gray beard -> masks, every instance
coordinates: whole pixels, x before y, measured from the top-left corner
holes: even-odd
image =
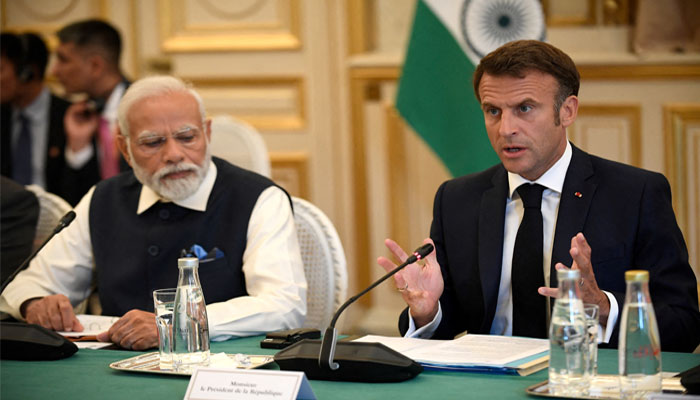
[[[153,174],[150,174],[142,168],[135,162],[132,163],[132,168],[137,179],[142,184],[147,186],[165,200],[173,201],[177,201],[185,199],[191,196],[197,191],[204,179],[208,171],[211,160],[210,150],[207,143],[206,155],[201,166],[193,163],[183,162],[177,164],[165,166]],[[168,174],[183,171],[191,171],[195,173],[183,178],[162,180],[162,178]],[[131,160],[134,160],[130,144],[126,147]]]

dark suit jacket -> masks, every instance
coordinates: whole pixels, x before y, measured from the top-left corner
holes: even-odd
[[[592,249],[592,262],[598,286],[615,296],[622,312],[625,289],[624,272],[629,269],[648,269],[650,273],[650,291],[655,310],[664,351],[693,351],[700,341],[700,316],[695,277],[689,265],[686,246],[672,210],[670,187],[663,175],[595,157],[573,147],[572,159],[565,178],[557,219],[552,258],[551,287],[557,286],[554,265],[559,261],[570,267],[572,259],[569,253],[571,238],[579,232],[583,233]],[[500,164],[481,172],[444,182],[436,193],[431,236],[435,243],[445,285],[441,301],[443,318],[433,338],[448,339],[465,330],[474,333],[488,334],[495,314],[501,272],[506,200],[508,195],[507,171]],[[609,346],[617,347],[619,318]],[[402,333],[407,330],[406,310],[399,323]],[[580,198],[574,195],[576,191],[582,194]]]
[[[50,103],[49,116],[49,134],[47,144],[45,175],[47,191],[57,194],[72,205],[76,204],[89,189],[89,188],[100,179],[98,163],[95,157],[79,170],[72,169],[66,164],[65,159],[66,136],[64,128],[64,115],[70,103],[52,94]],[[12,165],[11,134],[12,130],[11,107],[3,105],[0,112],[0,134],[1,140],[0,144],[1,154],[0,159],[2,175],[12,177]]]
[[[39,203],[33,192],[26,190],[24,186],[19,184],[4,176],[0,176],[0,268],[1,283],[5,281],[30,254],[33,247],[39,213]]]

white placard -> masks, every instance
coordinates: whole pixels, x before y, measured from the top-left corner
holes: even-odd
[[[296,371],[252,370],[225,368],[197,368],[192,374],[184,400],[219,400],[230,399],[253,400],[317,400],[304,373]]]

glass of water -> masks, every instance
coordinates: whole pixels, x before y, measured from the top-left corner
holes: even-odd
[[[153,291],[154,307],[157,329],[158,329],[159,343],[160,370],[173,370],[172,356],[173,346],[173,314],[176,292],[176,288],[169,288],[167,289],[159,289]]]
[[[593,381],[597,373],[597,358],[598,342],[599,320],[599,306],[592,304],[584,304],[584,311],[586,320],[587,342],[588,345],[586,353],[586,366],[589,377]]]

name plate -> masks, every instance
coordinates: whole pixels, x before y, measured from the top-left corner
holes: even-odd
[[[255,370],[216,368],[197,368],[192,374],[184,400],[221,400],[225,399],[260,400],[272,399],[277,400],[317,400],[304,373],[297,371]]]

